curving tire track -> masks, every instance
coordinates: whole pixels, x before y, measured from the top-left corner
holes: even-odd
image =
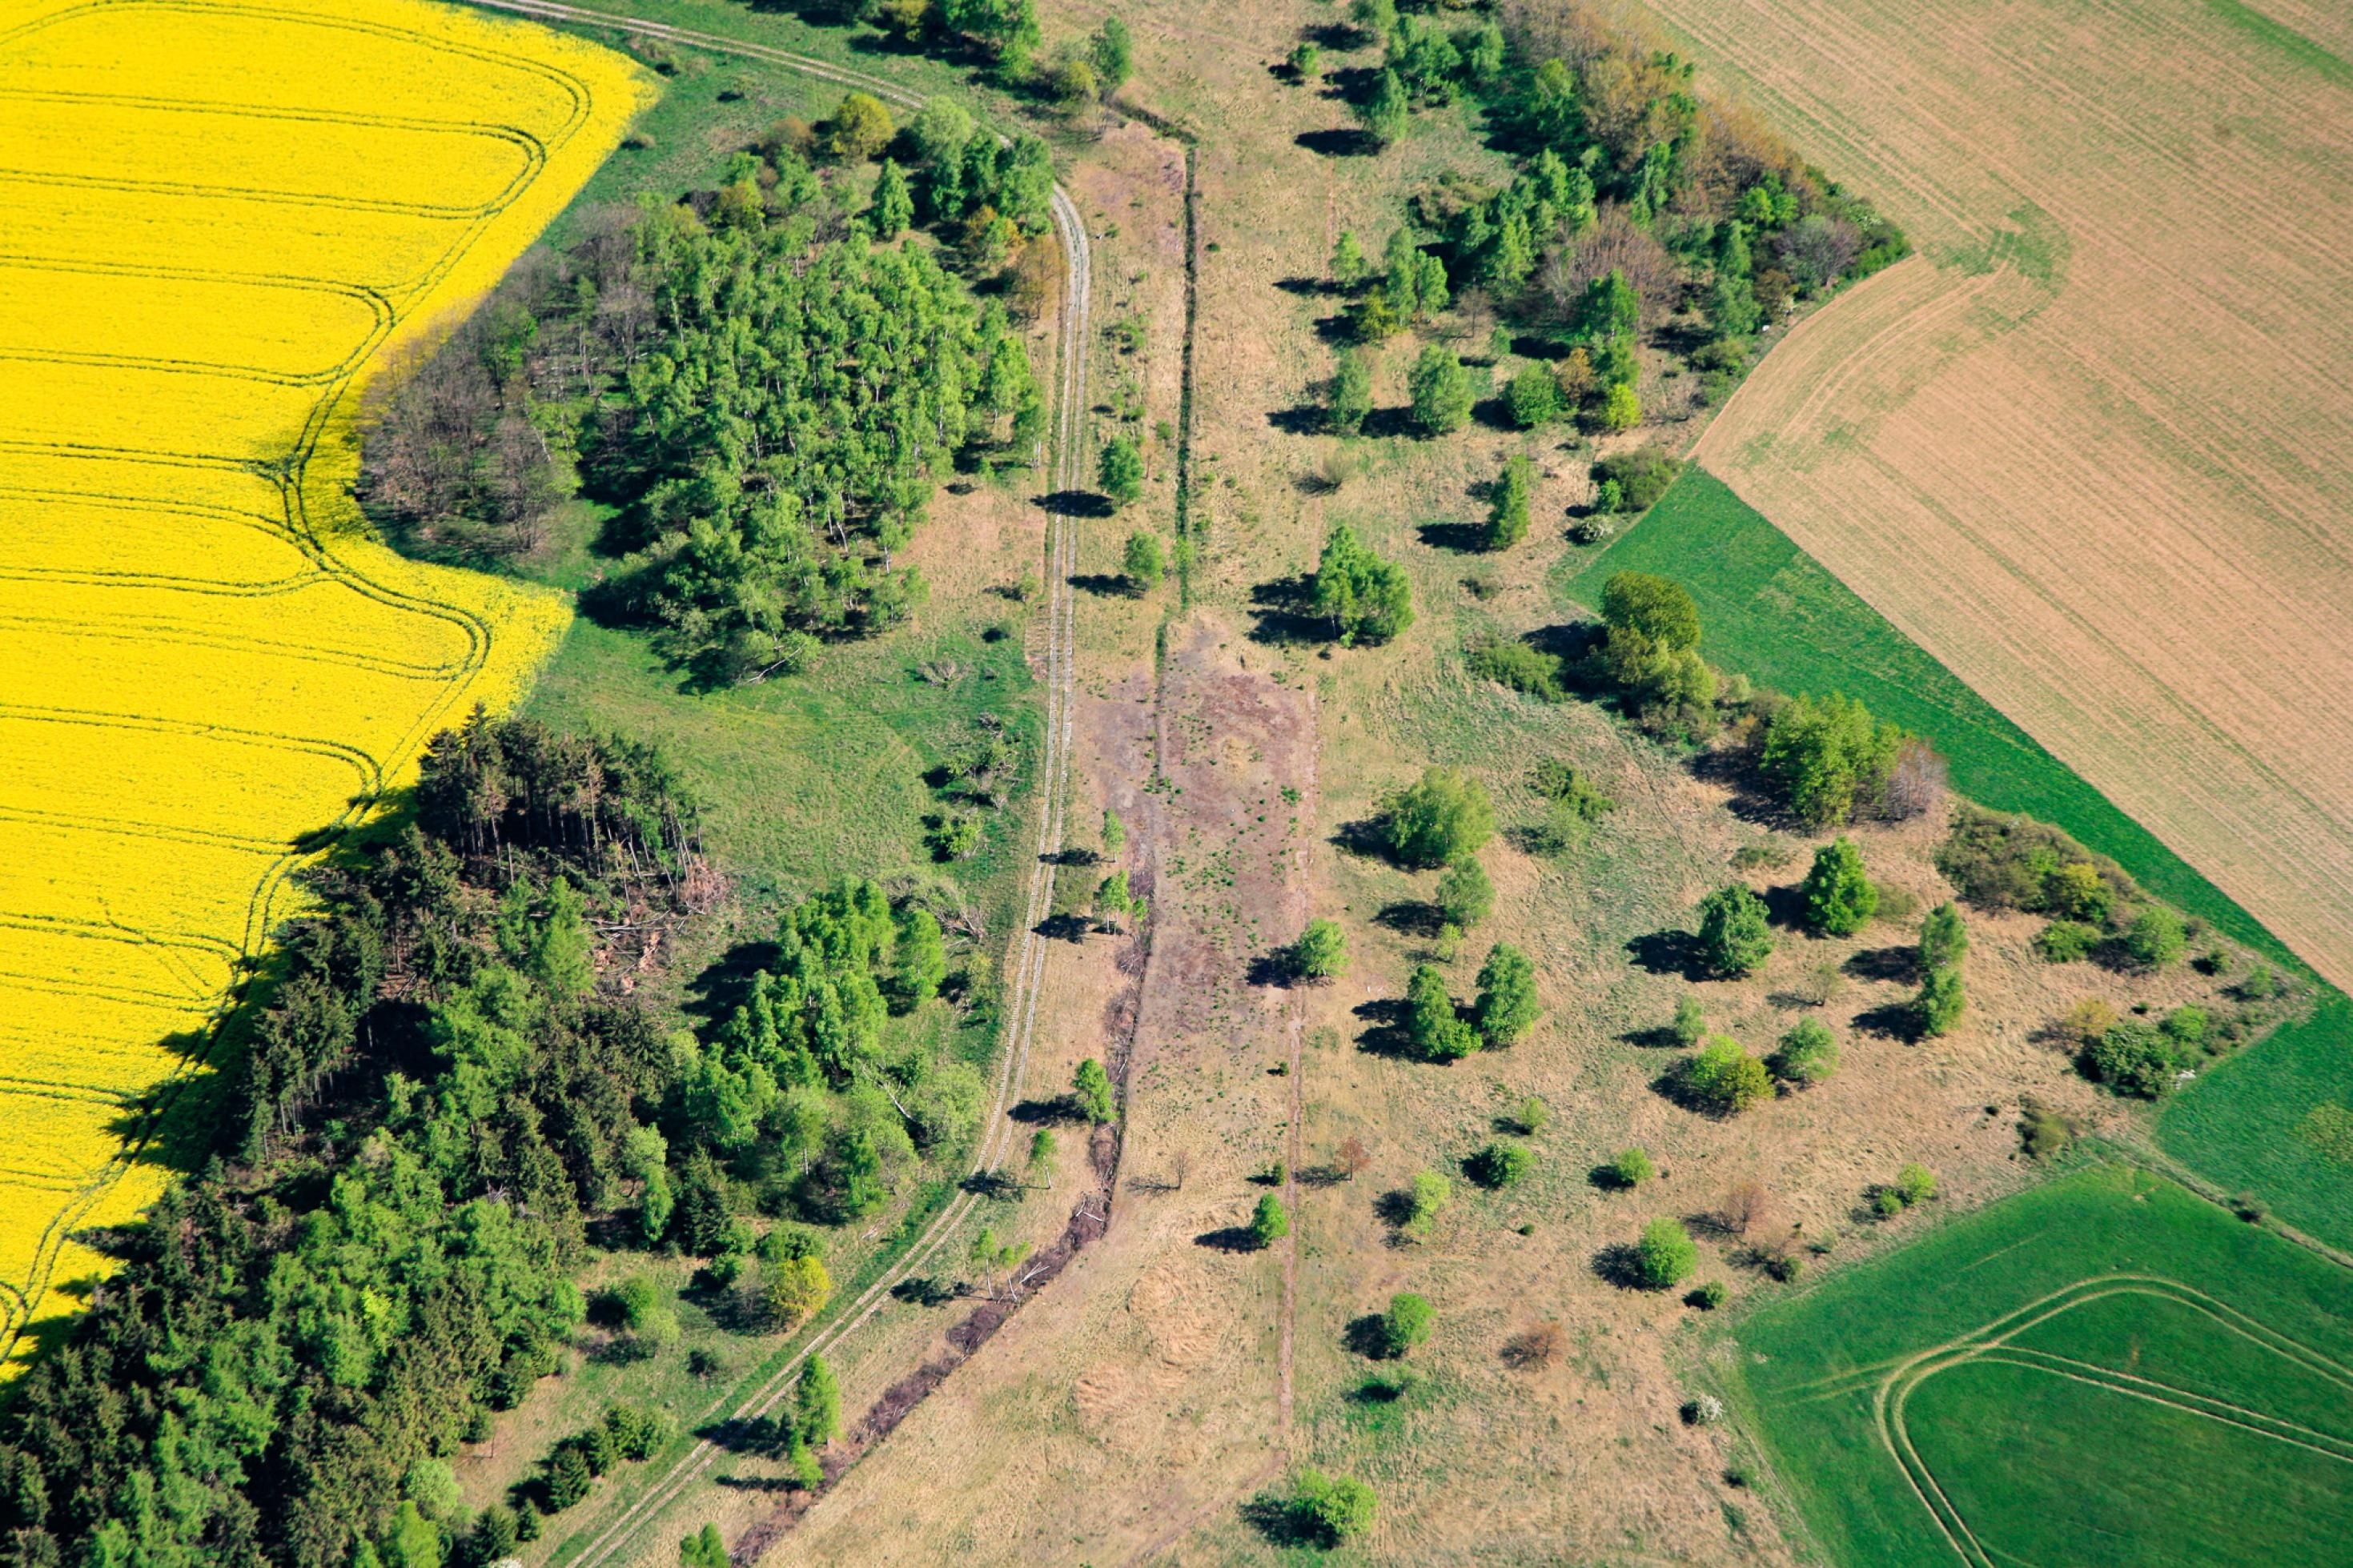
[[[1018,955],[1012,970],[1015,1000],[985,1135],[971,1173],[980,1175],[1002,1162],[1017,1130],[1007,1111],[1023,1077],[1035,1034],[1038,1001],[1050,943],[1038,931],[1050,911],[1053,869],[1045,858],[1062,842],[1074,701],[1073,647],[1076,519],[1063,510],[1049,512],[1047,549],[1050,589],[1046,637],[1047,754],[1041,773],[1044,797]],[[1056,183],[1050,215],[1067,262],[1057,330],[1056,407],[1050,472],[1052,491],[1068,492],[1084,484],[1082,441],[1091,298],[1091,259],[1083,220],[1066,189]],[[700,1424],[766,1415],[785,1399],[801,1365],[862,1326],[889,1299],[889,1289],[923,1268],[981,1200],[970,1191],[960,1191],[895,1263],[749,1392],[714,1405]],[[473,5],[550,22],[604,27],[775,65],[917,110],[925,101],[919,94],[859,71],[774,47],[549,0],[470,0]],[[571,1568],[602,1568],[634,1545],[637,1533],[687,1491],[713,1465],[722,1450],[701,1438],[569,1560]]]

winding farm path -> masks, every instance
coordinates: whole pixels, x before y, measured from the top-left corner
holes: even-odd
[[[1049,594],[1042,671],[1048,703],[1047,752],[1041,774],[1044,800],[1017,962],[1011,966],[1008,1034],[984,1137],[971,1173],[982,1175],[1008,1159],[1017,1130],[1007,1110],[1020,1085],[1035,1031],[1038,1001],[1049,943],[1038,931],[1050,911],[1053,868],[1046,858],[1062,843],[1073,708],[1072,641],[1076,518],[1057,506],[1049,510],[1047,549]],[[1055,184],[1050,216],[1067,264],[1056,344],[1056,405],[1049,473],[1055,494],[1071,494],[1086,482],[1082,447],[1092,278],[1086,227],[1066,188]],[[923,1231],[901,1259],[760,1383],[708,1413],[703,1424],[762,1417],[783,1403],[802,1363],[857,1331],[888,1300],[891,1289],[921,1270],[980,1200],[967,1185]],[[474,5],[551,22],[608,27],[708,52],[750,58],[861,90],[907,109],[921,108],[923,97],[855,69],[781,49],[627,16],[543,0],[471,0]],[[723,1450],[702,1439],[667,1469],[645,1482],[629,1506],[592,1536],[569,1568],[599,1568],[624,1557],[642,1529],[705,1475]]]

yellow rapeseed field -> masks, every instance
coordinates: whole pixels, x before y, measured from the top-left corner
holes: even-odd
[[[372,537],[350,500],[358,391],[371,364],[479,297],[589,176],[646,97],[645,79],[618,56],[543,29],[409,0],[0,0],[0,1376],[18,1363],[26,1325],[72,1309],[75,1285],[105,1267],[72,1233],[131,1217],[159,1191],[163,1173],[139,1160],[185,1075],[204,1067],[237,984],[290,901],[289,872],[411,774],[425,738],[477,702],[512,702],[567,617],[555,597],[404,561]]]

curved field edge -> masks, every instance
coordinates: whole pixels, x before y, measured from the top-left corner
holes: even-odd
[[[2066,1334],[2065,1309],[2112,1289],[2141,1289],[2188,1305],[2233,1344],[2245,1338],[2276,1352],[2279,1377],[2353,1378],[2353,1302],[2343,1268],[2228,1214],[2167,1179],[2123,1163],[2103,1163],[1993,1205],[1860,1268],[1831,1273],[1820,1285],[1757,1312],[1715,1338],[1709,1365],[1726,1399],[1760,1447],[1769,1489],[1794,1505],[1825,1554],[1835,1561],[1931,1564],[1974,1560],[1944,1529],[1945,1513],[1918,1490],[1916,1454],[1899,1456],[1903,1434],[1886,1420],[1889,1396],[1942,1359],[2034,1326],[2041,1343]],[[2236,1508],[2230,1477],[2177,1478],[2183,1507]],[[2086,1434],[2085,1471],[2098,1467],[2097,1432]],[[2237,1388],[2241,1404],[2261,1406],[2263,1388]]]
[[[364,18],[349,5],[283,0],[266,7],[201,7],[156,0],[160,10],[244,12],[290,23],[411,36],[479,57],[512,60],[560,76],[579,93],[578,111],[548,147],[539,174],[480,222],[402,307],[366,360],[323,390],[286,453],[252,453],[246,461],[275,479],[286,510],[285,526],[331,574],[366,595],[473,626],[480,637],[472,660],[414,714],[375,783],[334,826],[352,829],[372,819],[383,793],[412,780],[426,741],[478,702],[503,710],[520,701],[571,617],[560,595],[406,560],[378,541],[350,497],[358,470],[356,415],[370,373],[400,347],[434,334],[490,289],[610,153],[649,95],[647,78],[618,55],[539,27],[405,0],[376,0]],[[181,1053],[159,1080],[142,1086],[119,1150],[41,1224],[26,1277],[0,1291],[0,1379],[20,1366],[42,1323],[63,1321],[79,1303],[49,1288],[56,1278],[103,1275],[108,1259],[71,1238],[76,1231],[127,1223],[153,1202],[174,1173],[173,1148],[201,1146],[213,1096],[195,1090],[205,1069],[217,1066],[245,982],[216,1004],[198,1047]],[[324,851],[315,838],[276,860],[257,885],[240,946],[248,959],[259,959],[269,931],[291,910],[291,873]],[[11,18],[10,37],[93,11],[89,5],[58,0]]]
[[[1846,692],[1882,715],[1926,735],[1948,760],[1954,787],[1988,808],[2025,813],[2057,826],[2123,866],[2155,894],[2305,975],[2310,969],[2260,922],[1911,640],[1714,475],[1694,464],[1637,524],[1597,554],[1566,561],[1561,590],[1585,606],[1598,605],[1606,578],[1620,570],[1658,573],[1687,584],[1702,609],[1705,650],[1715,662],[1790,693]],[[2229,1059],[2179,1096],[2158,1120],[2158,1143],[2168,1154],[2226,1190],[2251,1190],[2268,1199],[2284,1221],[2337,1247],[2353,1249],[2353,1172],[2297,1131],[2316,1104],[2353,1104],[2353,1003],[2325,985],[2316,1010]]]

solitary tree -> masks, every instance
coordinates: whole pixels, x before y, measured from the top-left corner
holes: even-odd
[[[1329,268],[1334,280],[1344,288],[1355,287],[1365,277],[1367,262],[1361,245],[1352,230],[1344,230],[1335,243]]]
[[[1924,1036],[1934,1037],[1947,1033],[1957,1022],[1966,1006],[1966,994],[1961,972],[1957,965],[1947,965],[1928,972],[1914,1007],[1919,1029]]]
[[[1747,1053],[1728,1036],[1714,1037],[1683,1068],[1683,1079],[1686,1092],[1706,1109],[1720,1115],[1736,1114],[1771,1095],[1772,1079],[1764,1062]]]
[[[1878,892],[1865,873],[1860,852],[1851,839],[1843,836],[1818,850],[1801,889],[1805,922],[1810,930],[1822,936],[1847,936],[1862,929],[1878,910]]]
[[[1353,347],[1343,350],[1338,357],[1334,376],[1329,384],[1326,416],[1327,427],[1337,435],[1355,435],[1359,431],[1373,409],[1371,359],[1363,348]]]
[[[1147,531],[1140,531],[1130,535],[1124,548],[1123,560],[1126,578],[1134,592],[1143,593],[1157,585],[1165,573],[1165,562],[1161,540],[1157,534]]]
[[[1839,1062],[1839,1048],[1833,1033],[1818,1019],[1802,1019],[1780,1038],[1778,1049],[1767,1064],[1777,1077],[1799,1088],[1810,1087],[1833,1075]]]
[[[1479,1032],[1486,1049],[1499,1049],[1510,1047],[1522,1037],[1541,1014],[1534,981],[1534,965],[1523,952],[1506,943],[1496,942],[1480,973],[1475,1014]]]
[[[1774,942],[1768,928],[1766,906],[1746,885],[1733,883],[1703,900],[1698,941],[1704,956],[1715,973],[1730,976],[1743,976],[1761,967],[1773,951]]]
[[[1482,784],[1458,768],[1430,767],[1419,781],[1384,800],[1378,832],[1382,842],[1397,860],[1409,867],[1435,868],[1475,853],[1493,834],[1493,805]]]
[[[1475,398],[1470,374],[1452,351],[1434,342],[1424,347],[1409,374],[1409,389],[1411,422],[1421,434],[1430,437],[1451,434],[1467,425]]]
[[[1114,437],[1103,447],[1099,458],[1098,479],[1103,491],[1119,508],[1131,504],[1141,496],[1144,479],[1144,465],[1135,443],[1124,435]]]
[[[1478,1032],[1460,1019],[1443,975],[1433,964],[1419,964],[1409,978],[1407,997],[1409,1035],[1417,1051],[1428,1060],[1456,1061],[1480,1048],[1482,1038]]]
[[[1697,1262],[1697,1248],[1683,1225],[1675,1218],[1662,1216],[1646,1225],[1634,1251],[1633,1270],[1636,1280],[1646,1288],[1656,1290],[1669,1289],[1689,1276]]]
[[[852,91],[845,97],[828,127],[828,143],[835,157],[853,162],[872,157],[893,140],[897,129],[890,110],[879,99],[861,91]]]
[[[1493,884],[1474,855],[1463,854],[1452,860],[1440,879],[1435,900],[1442,921],[1464,931],[1482,921],[1492,911],[1494,897]]]
[[[1966,926],[1956,904],[1948,900],[1930,911],[1923,921],[1919,941],[1919,961],[1924,973],[1959,964],[1967,952],[1968,941]]]
[[[1074,1100],[1081,1114],[1090,1122],[1105,1123],[1113,1120],[1115,1110],[1112,1086],[1105,1069],[1099,1060],[1091,1058],[1081,1061],[1074,1072]]]
[[[1274,1194],[1269,1193],[1258,1199],[1249,1227],[1249,1233],[1254,1248],[1263,1250],[1290,1234],[1290,1220],[1283,1205]]]
[[[1427,1340],[1435,1323],[1435,1310],[1426,1297],[1411,1292],[1394,1293],[1381,1320],[1379,1344],[1384,1355],[1392,1358],[1401,1357]]]
[[[1105,19],[1090,41],[1090,59],[1098,79],[1101,94],[1106,100],[1115,95],[1130,78],[1133,70],[1133,49],[1129,28],[1120,16],[1113,16]]]
[[[1330,980],[1345,973],[1347,963],[1345,931],[1335,921],[1321,918],[1310,921],[1300,939],[1292,946],[1287,954],[1288,968],[1294,978],[1311,982]]]
[[[805,1365],[796,1391],[795,1421],[798,1437],[811,1447],[819,1449],[840,1435],[840,1394],[836,1377],[823,1356],[812,1352]]]
[[[1530,501],[1533,479],[1531,464],[1525,456],[1515,455],[1507,461],[1500,478],[1494,483],[1485,542],[1487,550],[1498,551],[1509,548],[1525,536],[1530,525]]]
[[[1525,429],[1537,428],[1560,417],[1562,396],[1558,376],[1544,364],[1530,363],[1514,374],[1507,384],[1506,402],[1515,424]]]

